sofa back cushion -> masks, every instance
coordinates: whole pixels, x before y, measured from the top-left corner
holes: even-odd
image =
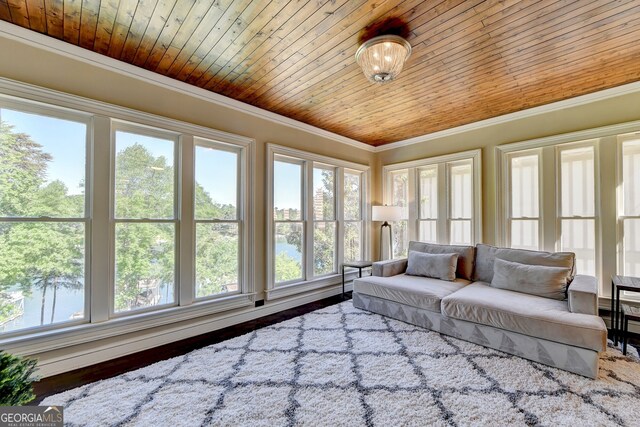
[[[529,265],[496,258],[494,264],[494,272],[491,287],[525,293],[558,300],[566,300],[567,282],[571,268],[565,267],[553,267],[538,265]]]
[[[458,254],[456,273],[457,277],[467,280],[471,280],[474,267],[475,251],[475,247],[471,246],[446,245],[426,243],[411,241],[408,249],[410,253],[412,251],[435,254],[449,254],[454,253]]]
[[[472,281],[492,282],[494,271],[494,262],[496,258],[508,261],[531,265],[537,265],[551,267],[560,267],[569,269],[567,280],[567,285],[571,282],[575,275],[575,254],[570,252],[549,252],[507,248],[500,248],[488,245],[478,244],[476,248],[475,268]]]
[[[408,262],[405,274],[409,275],[429,277],[448,281],[452,281],[456,279],[456,271],[458,256],[456,253],[442,254],[434,254],[414,251],[410,251],[408,257]]]

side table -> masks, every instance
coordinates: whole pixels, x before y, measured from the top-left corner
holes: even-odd
[[[345,288],[345,268],[357,268],[359,271],[359,277],[362,278],[362,269],[372,266],[372,261],[368,261],[363,261],[346,262],[342,264],[342,297],[344,300]]]
[[[622,304],[622,313],[621,311],[622,319],[622,335],[623,351],[623,355],[627,355],[627,347],[629,332],[628,333],[629,320],[640,321],[640,307],[635,307],[624,304]]]
[[[640,292],[640,278],[636,277],[617,275],[612,276],[611,293],[612,294],[611,301],[611,327],[614,341],[614,345],[618,345],[618,339],[620,331],[623,325],[620,310],[620,291],[636,292]]]

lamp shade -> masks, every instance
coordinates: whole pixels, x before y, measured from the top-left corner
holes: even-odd
[[[356,61],[362,69],[368,80],[375,83],[387,83],[395,79],[402,70],[405,62],[411,54],[411,45],[406,40],[399,36],[395,35],[383,35],[371,39],[362,44],[356,52]]]
[[[372,206],[372,221],[397,221],[402,219],[403,215],[403,208],[396,206]]]

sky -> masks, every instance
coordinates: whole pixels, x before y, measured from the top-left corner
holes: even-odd
[[[231,204],[235,206],[237,203],[237,177],[238,155],[233,152],[224,151],[201,146],[197,146],[195,155],[196,161],[196,182],[202,186],[211,197],[213,201],[223,204]]]
[[[298,164],[288,163],[289,162],[274,161],[274,208],[283,209],[301,209],[301,181],[302,166]]]
[[[26,133],[36,142],[42,146],[43,151],[51,155],[52,159],[48,166],[46,179],[48,183],[59,179],[69,188],[69,194],[83,194],[83,188],[79,185],[85,178],[86,156],[86,125],[82,123],[2,108],[0,112],[0,120],[14,126],[14,132]],[[202,147],[196,147],[196,179],[211,196],[214,202],[236,205],[237,178],[237,154],[230,152]],[[118,152],[136,143],[144,145],[155,157],[164,156],[170,164],[174,162],[174,141],[126,132],[118,131],[116,147]]]
[[[43,151],[50,154],[53,158],[47,169],[47,182],[58,180],[62,181],[69,188],[69,194],[82,194],[83,190],[79,185],[85,178],[86,156],[86,124],[6,109],[0,109],[0,120],[14,126],[13,131],[30,135],[32,140],[43,146]]]

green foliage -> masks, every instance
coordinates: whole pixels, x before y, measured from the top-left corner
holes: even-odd
[[[12,406],[23,405],[31,401],[35,398],[31,383],[36,380],[34,374],[36,367],[36,360],[23,358],[15,356],[0,350],[0,406]]]
[[[54,294],[59,287],[82,288],[84,245],[84,230],[82,225],[67,223],[22,222],[18,223],[5,223],[0,225],[0,273],[0,293],[17,285],[29,296],[35,286],[43,290],[41,324],[44,324],[44,303],[47,290],[52,287]],[[29,135],[14,133],[9,125],[0,124],[0,152],[4,153],[0,160],[0,208],[4,216],[39,216],[43,215],[65,217],[81,216],[84,209],[82,196],[68,196],[66,187],[61,181],[45,182],[47,165],[52,156],[42,151],[42,146],[31,140]],[[9,310],[4,303],[0,314],[0,323],[15,314],[15,308]]]
[[[277,254],[275,258],[275,280],[277,283],[284,282],[300,278],[302,274],[302,268],[301,263],[290,256],[286,252],[282,252]]]
[[[236,224],[199,224],[197,232],[196,268],[197,298],[238,289],[230,289],[230,285],[238,285],[238,261],[239,257],[238,248],[238,233]]]

